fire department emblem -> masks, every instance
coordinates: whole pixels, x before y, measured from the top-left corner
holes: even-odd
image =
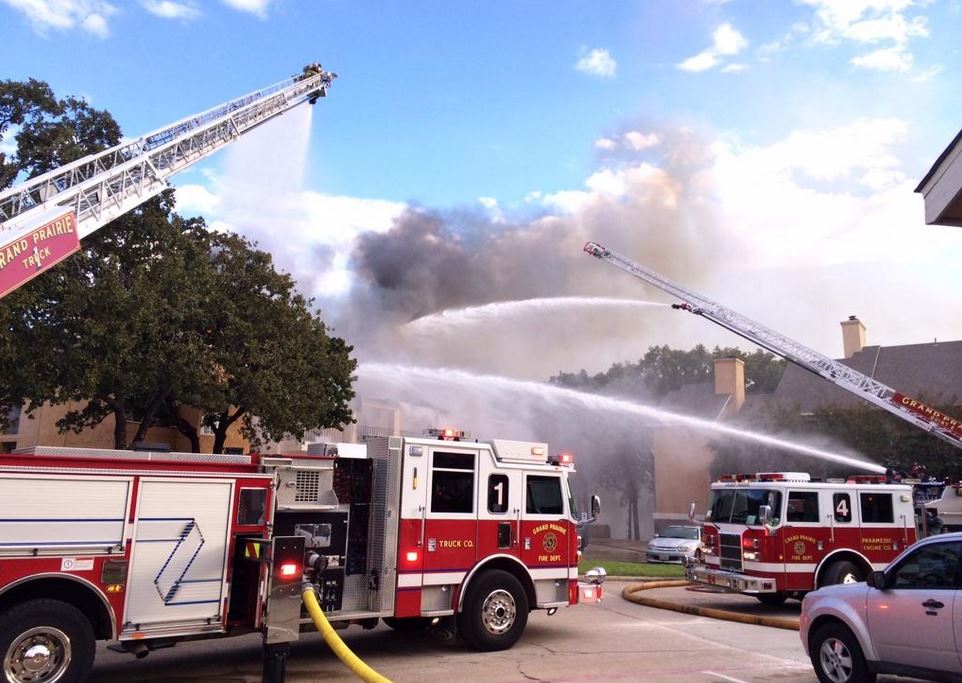
[[[543,544],[544,550],[550,553],[555,551],[557,547],[558,543],[557,536],[553,533],[546,533],[543,539]]]
[[[803,555],[806,550],[806,544],[802,541],[796,541],[793,546],[793,550],[795,555]]]

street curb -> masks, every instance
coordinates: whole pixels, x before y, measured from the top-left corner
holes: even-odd
[[[630,584],[623,589],[622,598],[640,605],[680,612],[688,614],[743,623],[798,631],[800,628],[798,620],[789,618],[748,615],[721,609],[688,606],[659,599],[646,597],[636,594],[650,589],[659,588],[679,587],[691,585],[688,580],[677,580],[673,581],[656,581]]]

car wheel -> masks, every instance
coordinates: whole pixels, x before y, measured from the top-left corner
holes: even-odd
[[[512,647],[520,637],[525,627],[529,610],[527,596],[519,580],[507,572],[499,570],[489,570],[474,579],[468,587],[461,612],[458,616],[458,631],[470,646],[481,651],[503,650]]]
[[[82,612],[70,604],[53,600],[32,600],[12,608],[0,617],[0,654],[3,668],[0,679],[10,683],[80,683],[86,679],[92,668],[95,652],[95,636],[90,622]]]
[[[809,652],[817,677],[821,683],[875,683],[876,675],[868,670],[866,661],[857,640],[849,630],[840,624],[828,624],[821,627],[812,635]]]
[[[401,632],[415,632],[428,629],[431,619],[424,617],[401,618],[387,617],[382,619],[386,625],[395,630]]]
[[[788,596],[783,593],[769,593],[765,594],[756,594],[755,597],[758,601],[764,605],[774,607],[780,606],[786,601]]]
[[[856,583],[865,580],[866,576],[863,569],[851,561],[842,560],[832,564],[824,571],[819,587],[830,585]]]

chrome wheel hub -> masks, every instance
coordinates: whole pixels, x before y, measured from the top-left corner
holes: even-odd
[[[496,635],[500,635],[510,630],[515,621],[517,610],[514,598],[507,590],[499,589],[491,592],[483,602],[481,613],[482,623],[487,631]]]
[[[64,675],[71,661],[71,647],[69,637],[61,631],[53,627],[45,626],[30,629],[17,638],[8,648],[3,660],[3,672],[7,683],[55,683]]]
[[[823,671],[835,683],[848,683],[851,679],[854,666],[852,656],[843,642],[835,638],[830,638],[823,642],[819,651],[819,656]]]

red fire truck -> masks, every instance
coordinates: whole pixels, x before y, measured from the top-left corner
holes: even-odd
[[[864,580],[871,571],[882,569],[916,538],[915,514],[912,487],[904,484],[887,484],[884,476],[860,475],[844,480],[812,481],[808,474],[787,472],[727,476],[711,485],[711,496],[702,531],[702,556],[686,568],[688,579],[754,596],[765,604],[779,604],[789,597],[800,597],[806,592],[825,585]]]
[[[380,618],[395,628],[440,625],[480,650],[505,649],[518,641],[531,609],[554,610],[578,602],[576,516],[569,486],[570,456],[549,456],[546,443],[464,440],[460,433],[447,430],[432,438],[376,437],[363,444],[326,444],[302,454],[277,457],[119,451],[41,447],[0,457],[0,652],[5,680],[11,683],[79,683],[92,671],[95,639],[113,641],[111,648],[140,656],[183,640],[223,637],[258,631],[264,633],[265,649],[291,642],[309,622],[299,603],[303,580],[313,581],[322,608],[335,627],[355,623],[371,629]]]

